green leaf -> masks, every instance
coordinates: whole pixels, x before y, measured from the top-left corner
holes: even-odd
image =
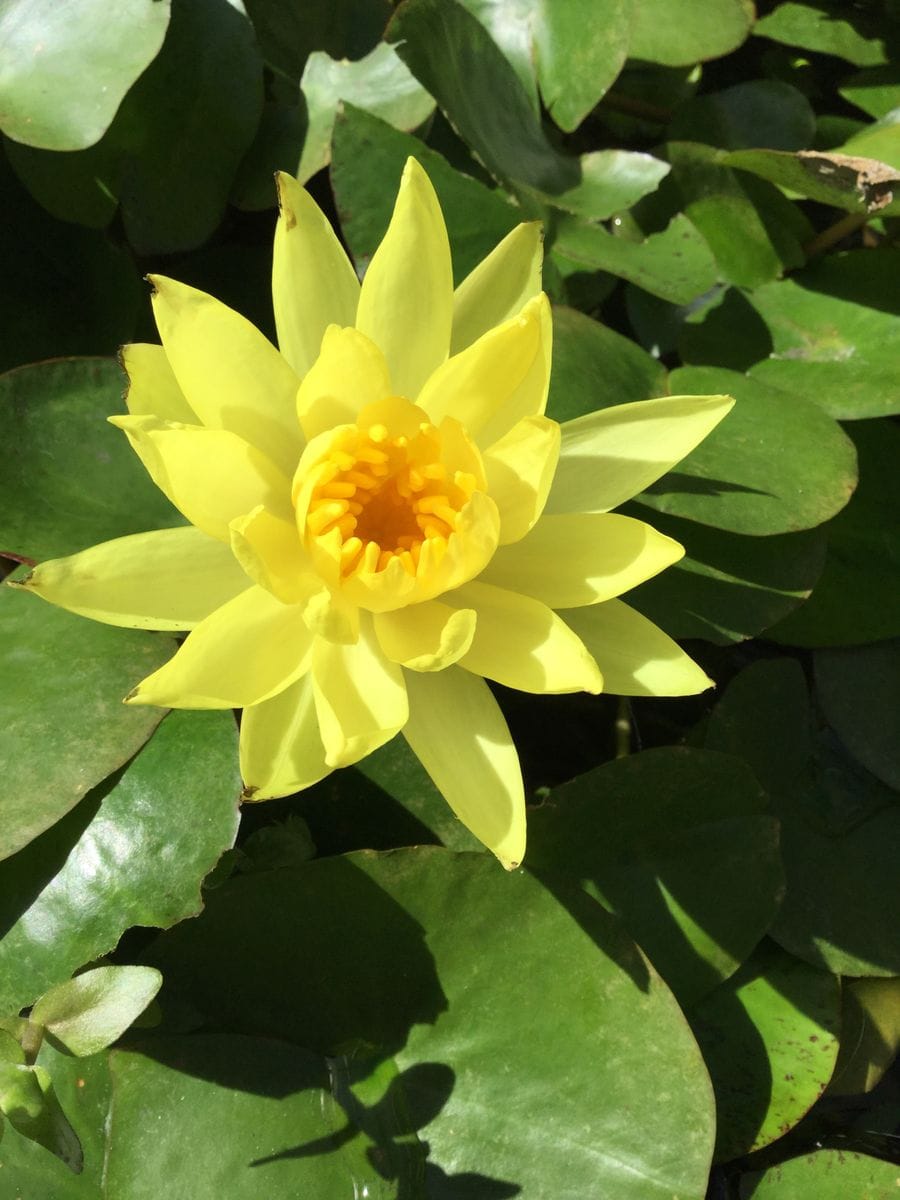
[[[343,233],[358,264],[367,263],[387,229],[400,176],[407,157],[413,154],[429,174],[438,196],[445,218],[453,254],[454,280],[458,284],[505,235],[521,221],[523,214],[498,193],[453,168],[442,156],[424,146],[418,139],[398,131],[376,117],[347,105],[343,116],[337,119],[332,150],[332,179]]]
[[[102,0],[74,0],[63,7],[50,0],[6,0],[0,13],[0,128],[10,137],[30,145],[56,150],[78,150],[97,142],[111,122],[126,92],[158,54],[169,23],[170,0],[118,0],[113,10]]]
[[[406,0],[392,19],[385,35],[447,116],[451,124],[493,175],[502,180],[519,182],[547,193],[558,194],[578,184],[580,175],[576,161],[557,152],[548,141],[521,82],[482,24],[455,0]]]
[[[94,1056],[89,1059],[75,1059],[56,1051],[45,1041],[38,1056],[38,1065],[52,1077],[54,1092],[63,1111],[70,1120],[84,1151],[84,1173],[75,1174],[41,1145],[26,1138],[14,1130],[8,1130],[0,1146],[0,1171],[10,1196],[24,1200],[100,1200],[105,1142],[104,1123],[109,1109],[109,1083],[106,1056]]]
[[[0,367],[2,371],[40,359],[66,355],[113,354],[121,342],[132,340],[143,294],[139,276],[129,256],[97,232],[54,220],[27,194],[0,155],[0,192],[3,198],[3,218],[0,222],[0,261],[4,262],[0,285]],[[60,189],[59,216],[65,208],[65,178]]]
[[[610,234],[601,226],[566,220],[561,223],[553,247],[553,254],[582,267],[605,271],[630,281],[652,294],[675,304],[687,304],[713,287],[717,278],[717,267],[708,244],[683,214],[677,214],[663,232],[652,234],[640,243]]]
[[[900,641],[894,640],[860,647],[823,649],[814,654],[814,664],[818,701],[826,719],[856,760],[890,787],[900,791]]]
[[[856,213],[886,215],[897,215],[900,211],[900,198],[894,199],[900,180],[900,174],[873,157],[876,146],[872,146],[873,155],[867,155],[867,147],[847,145],[852,154],[834,151],[803,150],[793,153],[772,149],[738,149],[722,156],[722,163],[750,172],[797,195]]]
[[[629,57],[672,66],[684,66],[725,55],[739,47],[749,34],[754,15],[753,6],[743,0],[642,0],[632,6]]]
[[[82,1147],[55,1094],[50,1074],[41,1066],[21,1066],[0,1061],[0,1110],[18,1133],[48,1150],[65,1164],[72,1172],[81,1172],[83,1164]]]
[[[840,147],[841,151],[854,155],[859,155],[876,160],[893,168],[893,185],[900,183],[900,177],[897,173],[900,168],[900,108],[885,115],[882,119],[854,134]],[[886,213],[900,211],[900,198],[891,206],[885,205],[882,211]]]
[[[750,175],[734,171],[726,164],[724,152],[695,142],[670,142],[665,150],[673,169],[669,178],[677,209],[682,209],[710,245],[725,279],[741,287],[756,287],[804,263],[797,210],[775,187]]]
[[[841,1046],[834,1072],[828,1091],[831,1096],[855,1095],[869,1092],[878,1084],[895,1059],[900,1048],[900,978],[847,980],[843,988]]]
[[[732,394],[737,402],[725,419],[687,458],[640,496],[640,503],[662,512],[739,533],[757,535],[785,533],[816,527],[843,508],[857,483],[856,454],[852,443],[839,426],[815,405],[794,396],[789,397],[744,376],[717,368],[687,367],[671,372],[667,388],[674,395]]]
[[[132,533],[182,524],[184,519],[153,484],[121,432],[106,423],[107,416],[125,411],[121,398],[126,379],[115,362],[104,358],[42,362],[0,376],[0,437],[6,445],[15,445],[18,453],[7,462],[0,484],[0,550],[41,560],[75,552],[102,541]]]
[[[382,1177],[379,1150],[351,1121],[330,1093],[329,1069],[323,1057],[279,1041],[217,1033],[198,1036],[148,1040],[132,1050],[117,1050],[110,1056],[115,1102],[110,1123],[105,1181],[110,1194],[126,1200],[150,1200],[158,1196],[161,1178],[174,1195],[190,1195],[193,1200],[260,1200],[289,1200],[301,1193],[322,1198],[336,1196],[350,1188],[358,1195],[383,1200],[399,1196],[404,1182]]]
[[[848,13],[847,6],[839,0],[818,0],[814,3],[800,3],[795,0],[788,0],[756,23],[753,34],[810,51],[837,56],[858,66],[878,65],[889,61],[889,52],[885,43],[889,36],[889,28],[880,17],[860,9]]]
[[[627,402],[646,399],[659,395],[664,390],[665,372],[661,365],[633,342],[574,309],[556,306],[553,310],[554,358],[547,412],[556,421],[566,421],[595,410]]]
[[[678,109],[668,129],[669,140],[700,142],[731,149],[766,147],[776,150],[795,151],[810,145],[815,133],[815,115],[809,101],[798,89],[778,79],[754,79],[739,83],[718,92],[708,93],[690,100]]]
[[[893,284],[900,271],[900,249],[886,247],[875,251],[857,250],[824,257],[787,280],[769,284],[752,293],[748,300],[767,326],[772,345],[771,355],[751,368],[752,377],[818,404],[833,416],[842,419],[861,419],[900,412],[900,392],[895,365],[900,346],[900,309]]]
[[[557,876],[579,882],[617,914],[684,1005],[693,1003],[737,969],[763,935],[776,913],[783,889],[776,822],[766,811],[766,798],[741,760],[681,746],[651,750],[607,764],[552,791],[549,802],[530,814],[528,865],[543,880]]]
[[[390,0],[306,0],[302,6],[285,4],[280,0],[246,0],[245,6],[267,61],[294,80],[299,80],[309,56],[313,51],[323,51],[333,58],[361,59],[375,47],[391,14]]]
[[[479,18],[511,64],[537,110],[536,75],[544,103],[556,123],[569,132],[574,130],[596,104],[618,75],[626,59],[629,39],[630,7],[626,0],[580,0],[562,5],[548,0],[463,0],[466,8]],[[590,36],[585,36],[585,28],[590,28]]]
[[[894,924],[883,917],[900,903],[900,882],[896,872],[895,849],[900,832],[900,810],[894,793],[856,767],[825,732],[814,739],[811,757],[801,765],[801,745],[786,759],[781,738],[767,740],[766,731],[775,717],[765,712],[773,702],[769,670],[756,663],[730,683],[711,718],[711,730],[719,722],[728,725],[730,745],[749,760],[757,773],[768,781],[773,809],[781,821],[781,846],[787,886],[785,898],[769,933],[788,952],[815,966],[837,974],[887,976],[900,974],[900,941]],[[796,683],[779,694],[778,718],[790,729],[808,728],[809,702],[804,689]]]
[[[167,981],[211,1019],[246,1032],[260,1031],[319,1049],[357,1047],[379,1058],[392,1053],[405,1080],[410,1124],[429,1145],[429,1192],[457,1196],[471,1188],[487,1194],[578,1200],[594,1191],[625,1200],[679,1196],[699,1200],[705,1193],[712,1133],[708,1082],[675,1001],[610,916],[579,889],[557,887],[554,895],[524,871],[505,875],[487,855],[456,854],[437,847],[316,860],[300,870],[238,876],[209,895],[205,914],[159,939],[150,956]],[[566,1063],[566,1088],[547,1087],[562,1061]],[[510,1096],[529,1096],[527,1122]],[[647,1105],[649,1094],[666,1094],[666,1105]],[[449,1069],[436,1078],[435,1063]]]
[[[895,515],[900,507],[900,477],[895,466],[900,459],[900,430],[888,419],[852,423],[849,429],[858,451],[860,483],[849,503],[826,527],[828,550],[821,578],[811,597],[803,606],[773,627],[768,636],[789,645],[824,646],[870,642],[900,636],[900,612],[896,603],[900,580],[900,532],[896,528]]]
[[[740,1200],[801,1200],[847,1200],[850,1196],[868,1200],[893,1200],[896,1194],[897,1166],[891,1162],[842,1149],[816,1151],[803,1157],[794,1158],[760,1172],[747,1173],[741,1177]]]
[[[4,794],[0,799],[0,860],[11,856],[70,811],[87,791],[121,765],[146,741],[164,714],[161,709],[126,707],[121,700],[140,678],[161,666],[172,652],[172,640],[90,622],[4,587],[0,599],[4,636],[0,660],[0,758],[5,763]]]
[[[722,1162],[770,1144],[796,1125],[821,1095],[830,1079],[837,1056],[840,1025],[840,982],[834,976],[801,963],[766,939],[732,978],[701,1002],[691,1013],[691,1023],[712,1077],[717,1107],[716,1158]]]
[[[434,101],[415,79],[391,46],[381,43],[369,55],[357,62],[333,59],[321,51],[311,54],[304,69],[301,85],[308,115],[308,127],[296,176],[302,184],[331,161],[331,142],[336,113],[343,100],[382,119],[398,130],[411,130],[423,123],[435,108]]]
[[[844,80],[843,84],[838,90],[842,97],[874,118],[881,118],[900,106],[900,68],[896,65],[886,65],[864,69]]]
[[[33,1023],[44,1027],[47,1033],[66,1050],[79,1057],[87,1057],[104,1049],[116,1041],[144,1010],[162,985],[162,977],[155,969],[141,966],[104,966],[88,970],[44,993],[33,1007],[30,1018]]]
[[[607,220],[620,210],[629,208],[644,196],[656,190],[660,182],[671,170],[667,163],[647,153],[621,150],[597,150],[580,156],[578,161],[579,181],[563,190],[543,193],[545,199],[567,212],[594,220]]]
[[[117,151],[106,138],[88,149],[63,153],[40,149],[4,139],[3,148],[8,162],[16,176],[43,208],[58,220],[87,226],[93,229],[104,229],[110,224],[118,208],[118,193],[121,170]],[[68,238],[77,239],[79,234],[70,226],[65,230]]]
[[[200,911],[200,883],[233,841],[237,827],[237,800],[240,786],[236,766],[236,731],[230,713],[172,713],[124,772],[91,793],[65,821],[0,866],[1,926],[6,931],[0,943],[0,1011],[15,1012],[86,963],[113,949],[124,931],[135,924],[165,927]]]
[[[739,535],[658,514],[634,504],[624,511],[649,521],[654,527],[674,538],[686,548],[686,556],[674,566],[628,593],[628,601],[675,638],[701,638],[722,645],[756,636],[796,609],[809,595],[822,572],[825,553],[825,535],[818,529],[791,534],[761,537]]]

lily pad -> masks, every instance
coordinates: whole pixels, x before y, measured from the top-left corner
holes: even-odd
[[[786,533],[815,527],[842,510],[857,484],[856,455],[851,439],[817,406],[736,373],[717,368],[685,367],[670,373],[667,390],[676,395],[730,394],[738,401],[725,419],[687,458],[639,497],[641,503],[656,510],[741,534],[764,535]]]
[[[380,44],[360,61],[336,60],[321,51],[311,54],[305,66],[301,83],[308,121],[302,154],[295,174],[302,184],[331,161],[331,141],[335,118],[341,102],[348,102],[375,115],[400,130],[411,130],[423,123],[434,110],[434,101],[416,80],[391,46]]]
[[[170,986],[215,1021],[249,1032],[257,1028],[316,1049],[354,1046],[373,1061],[391,1053],[408,1082],[404,1090],[409,1120],[429,1146],[426,1174],[432,1194],[463,1195],[477,1184],[478,1194],[578,1200],[599,1189],[624,1200],[676,1195],[699,1200],[705,1193],[712,1136],[708,1079],[675,1001],[611,916],[579,889],[559,887],[555,896],[525,872],[505,875],[489,857],[423,847],[386,853],[316,860],[299,870],[239,876],[209,895],[205,914],[160,938],[150,955]],[[547,1072],[566,1061],[567,1088],[546,1088]],[[450,1069],[452,1086],[434,1091],[434,1063]],[[528,937],[510,938],[509,913]],[[650,1092],[666,1094],[666,1104],[647,1106]],[[528,1097],[528,1120],[511,1097]],[[273,970],[282,981],[276,990],[267,985]],[[630,1115],[639,1108],[645,1116],[638,1125]]]
[[[722,56],[736,49],[748,36],[754,16],[753,8],[742,0],[642,0],[632,8],[632,21],[629,57],[672,66],[692,65],[697,62]]]
[[[840,980],[791,956],[766,939],[734,976],[691,1011],[691,1023],[712,1077],[717,1103],[717,1160],[728,1160],[767,1146],[795,1126],[826,1089],[837,1059],[840,1024]]]
[[[729,149],[768,147],[776,150],[797,151],[811,144],[815,131],[815,115],[809,102],[802,92],[782,80],[774,79],[759,79],[742,82],[717,92],[708,93],[690,100],[678,109],[668,129],[668,137],[675,141],[701,142]]]
[[[0,14],[0,127],[8,136],[26,144],[54,150],[78,150],[96,143],[110,124],[126,92],[157,55],[166,35],[170,14],[170,0],[118,0],[113,10],[102,0],[74,0],[63,7],[50,0],[7,0]]]
[[[825,717],[855,759],[890,787],[900,791],[900,641],[894,640],[860,647],[824,649],[817,652],[814,658],[818,699]]]
[[[4,793],[0,800],[0,859],[8,858],[66,815],[92,787],[125,762],[146,741],[162,717],[163,709],[127,707],[121,701],[138,680],[159,667],[172,654],[172,639],[90,622],[6,587],[0,590],[0,604],[4,633],[0,664],[0,758],[4,763]],[[90,739],[84,737],[86,727],[92,730]]]
[[[124,931],[135,924],[165,927],[200,911],[200,883],[235,837],[240,783],[237,772],[236,733],[231,714],[180,712],[169,715],[153,738],[124,770],[90,793],[67,818],[0,866],[3,936],[0,940],[0,1011],[16,1012],[50,987],[69,978],[75,969],[113,949]],[[84,701],[78,707],[82,723],[86,717]],[[91,623],[88,629],[107,629]]]
[[[763,1171],[744,1174],[739,1187],[741,1200],[789,1200],[846,1200],[851,1196],[874,1200],[894,1200],[897,1188],[897,1167],[894,1163],[843,1149],[837,1150],[819,1150],[807,1156],[794,1158]]]
[[[7,463],[0,484],[0,550],[40,560],[73,553],[96,543],[131,533],[183,524],[184,519],[152,482],[120,431],[107,424],[107,416],[123,412],[122,394],[127,380],[113,359],[64,359],[25,367],[0,376],[0,435],[6,445],[15,445],[18,451]]]
[[[762,937],[777,911],[783,888],[776,823],[766,810],[766,798],[743,763],[732,757],[681,747],[650,750],[603,766],[554,790],[547,802],[530,815],[528,866],[552,888],[553,875],[579,882],[617,913],[673,990],[683,1006],[692,1004],[735,971]]]
[[[789,279],[769,284],[754,291],[748,300],[768,327],[772,343],[771,356],[751,367],[751,377],[816,403],[832,416],[842,419],[870,418],[900,412],[900,392],[895,365],[900,346],[900,306],[893,283],[900,271],[900,250],[887,247],[874,251],[858,250],[826,256]]]

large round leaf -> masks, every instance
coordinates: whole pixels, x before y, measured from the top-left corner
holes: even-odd
[[[135,924],[165,927],[200,911],[200,883],[235,837],[240,784],[236,766],[236,730],[230,713],[176,713],[168,716],[152,739],[124,771],[93,791],[66,819],[0,866],[0,929],[0,1012],[15,1012],[85,963],[113,949],[124,931]],[[77,709],[83,726],[86,706]],[[81,752],[92,743],[84,739]]]
[[[667,387],[673,395],[732,394],[737,404],[721,423],[685,460],[641,495],[641,502],[656,510],[735,532],[757,536],[784,533],[813,528],[836,514],[847,503],[857,481],[855,449],[846,434],[814,404],[765,386],[738,373],[710,367],[683,367],[671,373]]]
[[[816,1151],[804,1157],[794,1158],[763,1171],[746,1174],[741,1179],[740,1200],[791,1200],[848,1200],[852,1197],[861,1200],[894,1200],[897,1193],[897,1167],[895,1163],[841,1149]]]
[[[0,128],[17,141],[54,150],[77,150],[95,144],[109,126],[126,92],[159,52],[169,23],[170,0],[118,0],[112,7],[103,0],[72,0],[63,6],[52,0],[6,0],[0,11]]]
[[[39,560],[70,554],[102,541],[132,533],[184,523],[181,516],[151,481],[121,431],[107,424],[107,416],[124,411],[122,397],[126,377],[111,359],[75,359],[38,363],[0,376],[0,437],[6,446],[16,446],[16,454],[7,460],[0,482],[0,549]]]
[[[895,516],[900,509],[900,431],[890,419],[852,423],[849,429],[858,451],[860,483],[849,504],[824,528],[828,547],[821,578],[808,602],[769,631],[775,640],[798,646],[837,646],[882,640],[900,636],[900,606],[895,602],[900,591],[900,533]]]
[[[900,791],[900,641],[894,640],[861,647],[820,650],[815,655],[815,674],[819,700],[826,718],[849,751],[861,764],[891,787]]]
[[[730,975],[748,955],[774,919],[783,890],[777,823],[766,811],[766,799],[746,766],[738,758],[682,747],[651,750],[607,764],[554,790],[548,802],[530,815],[528,866],[542,878],[556,875],[579,882],[614,910],[684,1004],[690,1004]]]
[[[691,1022],[712,1077],[717,1103],[717,1160],[729,1160],[767,1145],[795,1126],[825,1090],[836,1062],[840,1024],[840,986],[837,978],[790,956],[767,939],[733,977],[705,999],[691,1012]]]
[[[328,1065],[322,1057],[275,1040],[215,1034],[147,1041],[134,1049],[114,1051],[110,1057],[115,1099],[108,1131],[108,1153],[104,1175],[106,1193],[121,1200],[157,1200],[162,1179],[169,1194],[199,1200],[292,1200],[299,1196],[328,1198],[348,1194],[385,1200],[402,1195],[397,1182],[381,1177],[379,1149],[351,1121],[331,1095]]]
[[[0,860],[16,852],[71,810],[87,791],[127,760],[146,741],[164,713],[158,708],[125,706],[121,701],[139,680],[163,664],[173,651],[172,639],[96,624],[6,587],[0,589],[0,620],[4,632],[0,655],[0,761],[4,763],[3,794],[0,798]]]
[[[789,279],[770,283],[749,295],[750,303],[768,327],[772,348],[770,355],[751,369],[752,377],[818,404],[834,417],[850,419],[873,417],[900,412],[900,387],[895,366],[900,348],[900,309],[894,284],[900,270],[900,250],[885,247],[876,251],[858,250],[824,257]]]
[[[393,1053],[408,1082],[405,1089],[410,1124],[429,1142],[429,1194],[455,1196],[476,1185],[486,1194],[560,1200],[609,1193],[619,1200],[698,1199],[705,1194],[711,1138],[708,1080],[675,1001],[612,918],[579,889],[560,886],[553,894],[525,872],[505,875],[489,857],[424,848],[315,861],[298,870],[237,877],[210,895],[204,915],[160,938],[150,955],[170,985],[225,1028],[259,1030],[318,1048]],[[452,1090],[433,1078],[435,1063],[453,1072]],[[565,1063],[565,1087],[556,1086],[560,1063]],[[666,1095],[665,1104],[647,1103],[651,1095]]]

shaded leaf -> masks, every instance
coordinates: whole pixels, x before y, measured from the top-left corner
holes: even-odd
[[[691,1013],[691,1023],[712,1077],[717,1103],[716,1158],[722,1162],[768,1145],[795,1126],[825,1090],[837,1059],[840,1024],[840,982],[834,976],[801,963],[766,939],[735,975],[700,1003]]]
[[[237,829],[237,800],[240,786],[236,766],[236,733],[230,713],[172,713],[125,771],[92,792],[68,818],[0,867],[2,906],[0,913],[0,1011],[16,1012],[52,986],[66,979],[80,966],[113,949],[124,931],[135,924],[165,927],[200,911],[200,883],[233,840]]]
[[[826,719],[855,759],[890,787],[900,791],[900,641],[895,640],[860,647],[820,650],[814,655],[815,675],[818,700]]]
[[[267,61],[293,79],[299,81],[309,56],[313,51],[323,51],[333,58],[360,59],[374,49],[391,14],[390,0],[308,0],[301,6],[285,4],[280,0],[246,0],[245,5]]]
[[[668,136],[671,140],[700,142],[729,149],[766,147],[774,150],[793,151],[802,149],[812,142],[815,131],[815,115],[809,101],[798,89],[779,79],[752,79],[689,100],[677,110],[668,128]]]
[[[651,750],[609,763],[554,790],[547,802],[530,815],[528,865],[541,878],[557,875],[577,882],[615,911],[674,991],[682,1006],[691,1004],[730,975],[749,954],[775,916],[783,888],[776,823],[766,811],[766,799],[747,768],[737,759],[683,747]]]
[[[35,1142],[56,1157],[73,1172],[79,1173],[83,1166],[83,1151],[77,1135],[68,1120],[56,1096],[51,1077],[44,1067],[16,1065],[0,1061],[0,1110],[17,1132],[30,1141]]]
[[[880,1081],[900,1050],[900,978],[883,979],[860,979],[846,981],[843,988],[841,1047],[829,1089],[829,1095],[854,1095],[871,1091]]]
[[[153,484],[121,432],[106,423],[109,415],[123,412],[124,373],[110,359],[74,359],[35,364],[0,376],[0,436],[7,445],[16,445],[17,453],[7,463],[0,481],[0,550],[41,560],[76,552],[98,542],[136,532],[183,524],[185,520]]]

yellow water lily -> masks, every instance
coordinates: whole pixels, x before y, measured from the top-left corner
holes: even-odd
[[[96,620],[129,627],[190,632],[172,660],[137,685],[127,702],[186,708],[242,708],[240,752],[247,799],[287,796],[360,759],[401,731],[456,814],[507,868],[521,863],[525,848],[525,801],[517,752],[486,678],[527,692],[683,695],[709,687],[705,674],[670,638],[616,597],[681,558],[683,547],[639,520],[608,512],[680,461],[717,423],[733,403],[726,397],[667,397],[605,409],[560,426],[544,416],[551,366],[551,317],[540,283],[541,237],[536,223],[518,225],[454,291],[447,234],[436,195],[422,167],[408,160],[390,225],[361,283],[326,218],[294,178],[279,176],[280,214],[274,245],[273,294],[279,350],[245,319],[207,294],[163,277],[153,277],[153,303],[162,345],[130,345],[123,350],[129,416],[114,417],[156,483],[190,524],[126,537],[36,567],[24,587],[49,601]]]

